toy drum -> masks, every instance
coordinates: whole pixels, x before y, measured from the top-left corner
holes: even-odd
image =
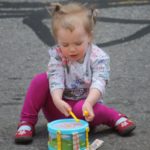
[[[49,137],[48,142],[48,150],[86,150],[89,146],[89,126],[87,122],[83,120],[81,120],[78,122],[77,122],[73,119],[62,119],[54,121],[48,123],[47,127],[48,126]]]

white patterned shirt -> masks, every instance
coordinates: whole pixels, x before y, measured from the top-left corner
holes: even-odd
[[[82,63],[75,61],[70,61],[66,59],[63,57],[61,52],[60,47],[56,46],[52,47],[49,51],[50,59],[49,61],[47,75],[48,75],[50,92],[51,92],[56,89],[62,89],[64,90],[63,94],[63,98],[66,99],[75,100],[86,99],[87,96],[90,88],[95,88],[99,90],[103,96],[105,92],[105,89],[106,83],[109,79],[109,74],[110,70],[109,63],[109,56],[101,49],[97,46],[93,44],[86,50],[86,53],[84,59]]]

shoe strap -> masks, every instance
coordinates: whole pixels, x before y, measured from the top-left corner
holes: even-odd
[[[17,128],[18,130],[20,126],[26,125],[31,127],[32,130],[34,127],[31,123],[27,122],[20,122],[19,124],[18,122],[18,127]]]

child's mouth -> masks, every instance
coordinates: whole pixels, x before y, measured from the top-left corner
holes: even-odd
[[[74,58],[78,56],[79,55],[70,55],[71,58]]]

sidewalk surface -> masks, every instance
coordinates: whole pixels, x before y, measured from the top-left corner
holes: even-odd
[[[109,54],[111,59],[111,73],[110,82],[106,91],[105,101],[111,106],[115,107],[119,110],[135,120],[137,127],[133,134],[127,137],[121,137],[108,128],[100,127],[100,132],[90,134],[90,142],[97,138],[104,140],[104,145],[99,150],[150,150],[150,67],[150,0],[80,0],[80,2],[87,3],[91,5],[95,5],[100,11],[98,18],[95,35],[95,42]],[[37,134],[32,144],[26,145],[16,145],[13,139],[26,90],[33,75],[46,70],[48,61],[48,48],[54,44],[49,30],[50,28],[50,21],[51,19],[46,8],[50,2],[57,2],[53,0],[0,0],[0,150],[46,150],[48,138],[47,133],[46,121],[41,112],[39,116],[39,121],[36,127]]]

